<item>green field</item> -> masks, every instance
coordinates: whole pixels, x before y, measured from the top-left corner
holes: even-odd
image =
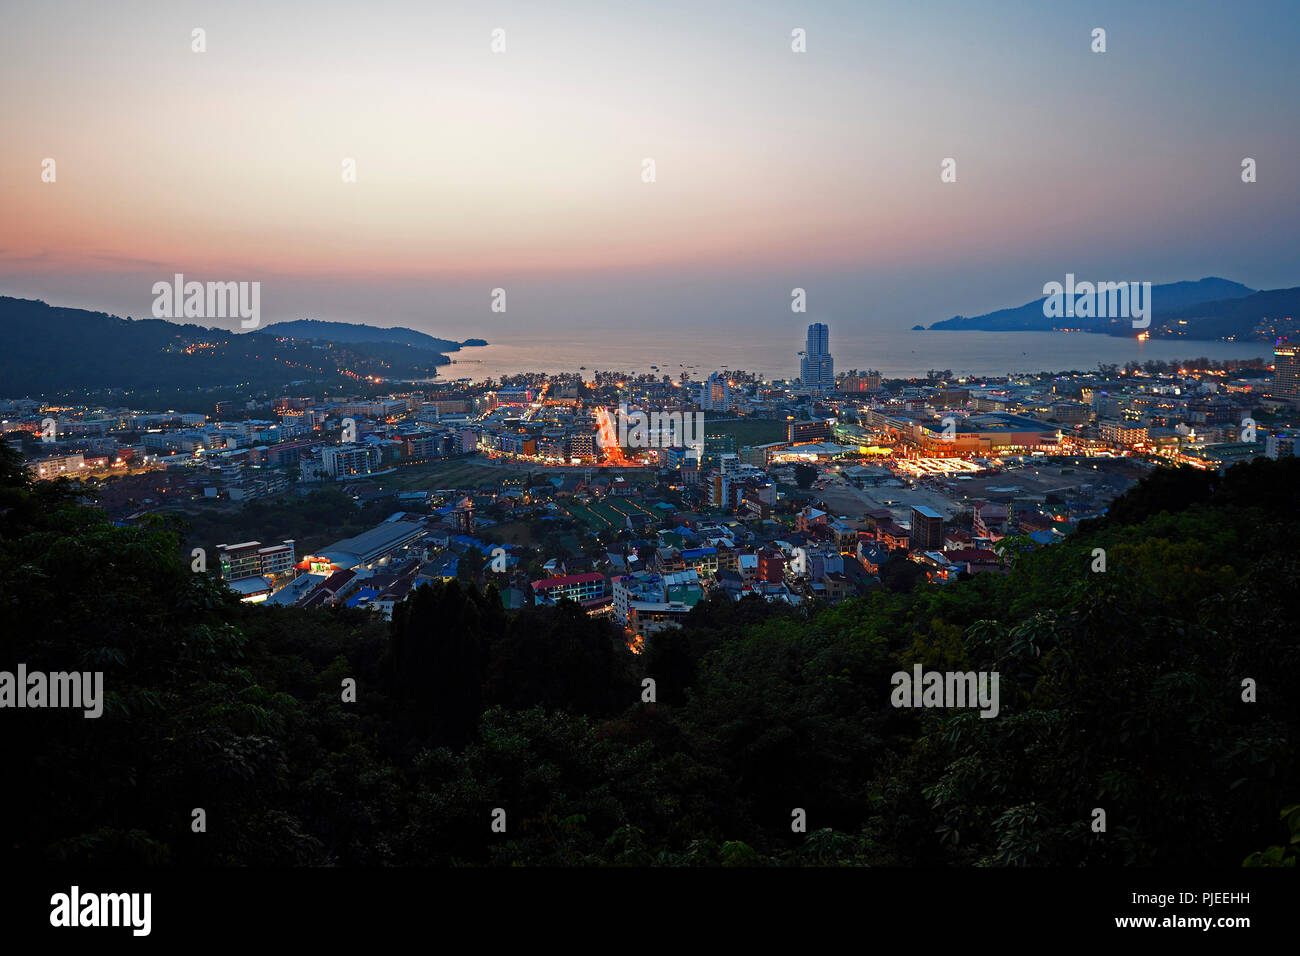
[[[626,526],[626,515],[622,512],[608,504],[604,502],[594,502],[587,506],[593,512],[608,522],[612,526],[621,528]]]
[[[593,531],[601,531],[610,526],[610,522],[595,513],[583,505],[576,503],[567,503],[563,505],[570,515]]]
[[[566,502],[563,506],[571,516],[598,532],[612,527],[618,530],[626,529],[626,517],[635,514],[646,514],[659,523],[665,519],[663,515],[632,500],[620,497],[610,497],[605,500],[584,505],[574,502]]]
[[[663,516],[654,510],[650,509],[631,499],[615,499],[612,505],[623,510],[625,514],[637,513],[641,513],[649,515],[654,518],[659,519]]]
[[[512,474],[526,473],[534,468],[488,465],[476,457],[400,467],[394,474],[383,476],[379,480],[385,488],[392,488],[398,491],[414,491],[444,488],[472,488],[487,482],[495,483]]]
[[[714,423],[705,418],[705,434],[730,434],[735,436],[737,449],[747,445],[756,445],[774,442],[785,442],[787,435],[787,423],[779,420],[765,420],[761,419],[738,421],[721,421]]]
[[[535,479],[546,480],[557,477],[581,476],[589,468],[571,467],[564,468],[548,467],[534,463],[474,457],[398,466],[395,472],[372,479],[382,488],[396,492],[431,490],[445,488],[468,489],[487,483],[496,483],[513,475],[531,474]],[[621,475],[631,482],[653,481],[656,471],[642,468],[622,468],[601,472],[610,476]],[[354,481],[367,481],[367,477],[359,476]]]
[[[655,520],[662,520],[662,516],[648,509],[631,499],[619,497],[610,497],[603,502],[603,507],[609,510],[611,519],[617,514],[616,522],[621,526],[625,526],[624,519],[628,516],[638,514],[648,515]]]

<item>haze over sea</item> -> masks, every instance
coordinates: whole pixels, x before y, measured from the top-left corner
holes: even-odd
[[[1095,370],[1099,364],[1180,360],[1205,356],[1214,360],[1272,358],[1269,344],[1157,339],[1146,341],[1086,333],[1032,332],[925,331],[891,328],[863,330],[861,334],[837,334],[837,326],[830,322],[830,345],[837,371],[877,369],[886,377],[924,377],[929,369],[951,369],[957,376],[1000,376],[1019,372]],[[595,328],[561,335],[512,334],[493,342],[489,330],[482,332],[490,344],[452,354],[455,364],[439,368],[440,377],[481,379],[530,371],[575,372],[585,365],[587,379],[596,370],[647,372],[677,376],[685,369],[697,380],[716,370],[746,370],[770,379],[796,377],[808,322],[791,322],[788,334],[715,328],[681,331]]]

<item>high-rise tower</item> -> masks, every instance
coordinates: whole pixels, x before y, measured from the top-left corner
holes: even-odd
[[[1272,397],[1293,401],[1300,400],[1300,348],[1290,344],[1279,344],[1274,350],[1275,370],[1271,393]]]
[[[819,390],[833,390],[835,382],[833,360],[829,350],[829,327],[822,323],[814,323],[808,327],[806,349],[801,358],[801,382],[806,387]]]

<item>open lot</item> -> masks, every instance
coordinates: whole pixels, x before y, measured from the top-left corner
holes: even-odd
[[[863,490],[847,485],[835,484],[818,492],[818,497],[825,502],[829,513],[853,519],[860,519],[866,510],[887,509],[895,521],[901,524],[910,524],[912,507],[918,505],[930,507],[942,514],[950,517],[967,508],[968,504],[959,499],[955,501],[938,491],[924,486],[904,487],[885,487]]]
[[[533,546],[535,542],[532,523],[520,520],[499,524],[483,529],[481,536],[494,542],[510,545]]]
[[[954,494],[971,498],[990,497],[1009,497],[1045,498],[1048,494],[1057,493],[1070,498],[1110,498],[1121,492],[1140,477],[1149,468],[1143,463],[1127,459],[1072,459],[1052,458],[1008,468],[999,474],[975,477],[968,480],[946,482]]]
[[[546,471],[537,466],[520,463],[496,461],[475,456],[438,462],[416,464],[400,467],[392,474],[376,479],[380,486],[400,491],[430,490],[440,488],[471,488],[487,482],[496,482],[510,474],[536,473]]]
[[[735,436],[737,449],[747,445],[756,445],[785,441],[787,436],[787,423],[780,420],[757,419],[733,421],[712,421],[706,418],[705,423],[705,434],[729,434]]]
[[[901,487],[883,486],[860,490],[839,482],[829,482],[813,491],[816,500],[823,500],[831,513],[857,519],[867,509],[886,508],[898,523],[909,523],[911,508],[916,505],[928,506],[949,517],[970,509],[974,500],[1045,499],[1051,492],[1104,505],[1138,479],[1150,467],[1141,462],[1129,459],[1084,459],[1053,458],[1032,461],[1022,466],[1012,466],[996,474],[959,479],[955,476]]]

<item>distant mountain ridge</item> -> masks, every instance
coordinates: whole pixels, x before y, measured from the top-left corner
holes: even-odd
[[[1110,331],[1113,324],[1109,318],[1051,317],[1044,314],[1045,296],[1018,307],[1004,309],[973,317],[958,316],[930,324],[929,330],[1028,331],[1050,331],[1060,329],[1086,329],[1092,331]],[[1239,283],[1216,277],[1151,286],[1151,316],[1153,327],[1177,311],[1212,302],[1225,302],[1252,296],[1256,291]],[[1076,281],[1096,281],[1090,276],[1079,276]],[[1135,334],[1129,321],[1127,334]],[[1063,277],[1049,277],[1059,283]]]
[[[402,345],[437,352],[457,351],[463,347],[488,344],[482,339],[471,339],[460,342],[439,338],[404,327],[383,328],[364,324],[308,319],[281,321],[264,326],[248,334],[271,335],[298,339],[339,343],[383,342]]]
[[[64,390],[96,390],[110,388],[157,391],[186,390],[233,386],[275,389],[299,382],[323,382],[332,385],[393,378],[427,379],[437,376],[437,366],[450,364],[450,358],[430,345],[443,341],[430,336],[405,341],[385,340],[384,329],[342,323],[341,339],[288,337],[283,331],[274,334],[240,333],[159,319],[127,319],[101,312],[51,306],[43,301],[0,296],[0,330],[6,346],[0,353],[0,391],[7,396],[37,395]],[[306,330],[340,336],[335,323],[310,323]],[[423,333],[400,330],[418,338]],[[269,327],[273,331],[290,322]],[[346,341],[353,334],[361,340]]]
[[[1152,338],[1176,337],[1202,340],[1269,341],[1280,338],[1300,339],[1300,287],[1260,291],[1247,296],[1192,304],[1154,317],[1149,331]],[[1134,330],[1124,328],[1121,322],[1113,322],[1104,330],[1110,335],[1132,335]]]

